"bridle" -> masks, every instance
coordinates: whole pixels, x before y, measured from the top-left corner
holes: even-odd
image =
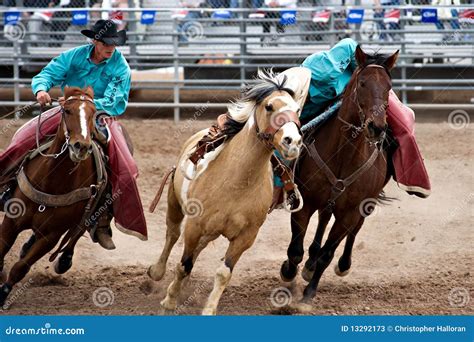
[[[300,124],[298,113],[294,111],[287,110],[285,111],[276,113],[275,117],[272,116],[270,125],[262,132],[258,126],[258,122],[256,117],[254,117],[255,126],[258,139],[264,143],[264,144],[272,149],[276,149],[273,144],[273,140],[276,133],[287,123],[292,122],[296,124],[301,135],[302,135],[300,128],[301,128],[301,122]],[[255,110],[254,116],[256,112]]]
[[[363,110],[359,102],[357,91],[358,87],[358,78],[361,72],[369,68],[380,68],[384,70],[390,78],[390,75],[386,68],[380,65],[374,64],[370,64],[366,66],[357,70],[355,74],[354,85],[355,83],[354,89],[350,96],[353,97],[353,101],[356,105],[359,117],[360,122],[359,126],[353,124],[341,118],[339,114],[337,115],[337,119],[345,124],[343,130],[354,130],[357,137],[364,130],[373,119],[372,115],[371,117],[365,118]],[[386,138],[386,133],[383,131],[378,140],[379,141],[374,142],[368,141],[372,144],[377,144],[382,142]]]
[[[36,127],[36,143],[39,154],[44,157],[52,158],[56,159],[66,151],[70,145],[69,140],[70,142],[69,130],[65,118],[66,113],[64,107],[67,102],[76,101],[87,102],[92,103],[95,108],[95,104],[92,98],[86,95],[82,95],[78,96],[71,96],[64,100],[64,103],[61,107],[60,111],[61,111],[62,122],[64,126],[63,128],[65,137],[65,141],[62,146],[58,153],[50,154],[44,153],[40,147],[39,137],[40,133],[41,123],[41,116],[43,113],[43,109],[38,116],[38,123]]]

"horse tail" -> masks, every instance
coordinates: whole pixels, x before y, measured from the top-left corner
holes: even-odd
[[[163,191],[168,179],[170,175],[173,175],[173,177],[176,170],[176,166],[173,166],[164,177],[156,194],[155,197],[150,206],[149,209],[150,212],[153,213],[156,207],[159,202]]]

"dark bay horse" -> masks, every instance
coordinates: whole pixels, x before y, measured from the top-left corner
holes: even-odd
[[[91,199],[95,197],[102,185],[98,183],[98,170],[91,155],[94,148],[92,138],[96,110],[93,100],[94,95],[91,86],[85,89],[66,87],[64,93],[65,101],[61,109],[61,121],[51,145],[44,151],[31,160],[26,160],[17,176],[18,185],[9,204],[16,205],[16,210],[12,216],[13,209],[7,211],[0,229],[0,270],[3,270],[5,256],[22,230],[32,229],[34,234],[23,248],[20,258],[13,266],[6,281],[0,289],[0,306],[3,305],[14,285],[23,279],[33,264],[54,248],[64,234],[62,253],[55,266],[56,273],[64,273],[71,267],[74,248],[83,231],[79,226],[84,222],[85,212],[90,209]]]
[[[302,210],[291,215],[292,238],[287,251],[288,258],[281,266],[281,276],[284,281],[291,281],[296,276],[299,263],[303,260],[304,248],[303,243],[308,224],[313,214],[318,211],[319,219],[316,235],[309,249],[309,255],[302,272],[303,278],[309,282],[303,293],[303,301],[309,301],[315,296],[318,284],[323,273],[333,259],[335,250],[346,237],[344,251],[336,267],[336,273],[341,276],[346,275],[351,267],[351,254],[355,238],[390,177],[387,161],[387,152],[382,148],[386,135],[386,111],[391,83],[390,72],[395,65],[398,55],[398,51],[391,56],[366,54],[357,46],[356,55],[358,66],[344,92],[342,104],[337,116],[330,119],[310,137],[304,137],[308,148],[298,161],[295,177],[304,202]],[[324,244],[322,240],[326,227],[333,214],[335,221]],[[367,202],[369,207],[364,206]]]

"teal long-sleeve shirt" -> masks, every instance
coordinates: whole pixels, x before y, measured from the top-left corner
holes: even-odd
[[[94,100],[97,111],[102,110],[113,116],[122,114],[125,110],[128,103],[129,94],[131,83],[131,72],[128,63],[120,51],[116,50],[111,57],[96,65],[90,58],[94,47],[91,43],[65,51],[55,58],[37,75],[32,80],[32,90],[35,95],[39,91],[44,91],[48,92],[53,86],[60,86],[63,91],[65,86],[74,86],[84,88],[88,86],[92,87],[94,91]]]
[[[355,53],[358,43],[352,39],[347,38],[340,41],[329,50],[313,54],[307,57],[301,66],[310,69],[312,74],[312,78],[309,91],[309,100],[304,107],[300,119],[310,119],[325,109],[336,98],[341,95],[348,83],[357,65],[355,57]]]

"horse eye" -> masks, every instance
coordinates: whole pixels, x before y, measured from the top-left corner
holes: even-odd
[[[365,87],[365,84],[362,80],[360,83],[360,87]]]
[[[272,104],[267,104],[265,107],[266,110],[269,111],[273,111],[273,107]]]
[[[70,110],[69,109],[65,109],[64,112],[69,115],[70,114],[71,114]]]

